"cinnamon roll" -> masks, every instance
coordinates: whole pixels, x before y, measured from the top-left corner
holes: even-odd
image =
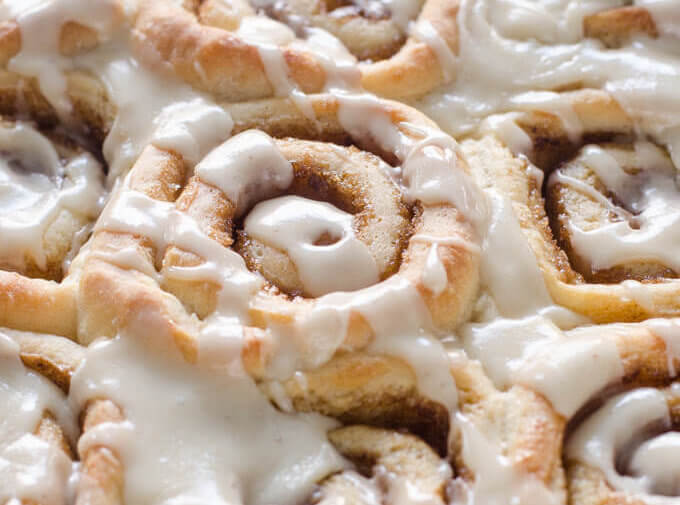
[[[355,86],[360,72],[360,83],[369,91],[389,97],[404,97],[421,95],[453,77],[458,40],[456,20],[458,0],[430,0],[422,2],[384,4],[377,2],[358,4],[296,1],[286,2],[258,2],[215,0],[193,0],[176,4],[162,0],[141,3],[136,25],[137,40],[141,55],[155,53],[171,64],[177,74],[196,88],[214,94],[222,100],[237,101],[287,95],[294,93],[318,93],[342,83]]]
[[[290,101],[270,102],[231,111],[236,131],[247,130],[222,144],[198,164],[184,189],[181,185],[186,173],[180,159],[173,153],[149,146],[113,199],[95,228],[92,260],[84,269],[80,292],[84,314],[81,335],[112,335],[135,320],[139,297],[158,300],[171,325],[166,329],[179,340],[196,325],[189,315],[196,314],[208,329],[224,315],[248,317],[257,345],[244,348],[251,371],[258,376],[273,356],[278,334],[290,332],[302,363],[319,365],[340,349],[361,349],[390,328],[388,313],[401,304],[407,304],[415,325],[425,324],[441,331],[451,330],[465,318],[476,292],[478,256],[477,236],[473,224],[479,210],[474,191],[454,142],[423,117],[404,106],[375,100],[321,96],[314,99],[317,121],[304,117]],[[291,132],[318,138],[317,126],[322,126],[330,139],[351,140],[403,166],[395,179],[388,175],[394,169],[375,155],[349,147],[302,140],[272,139],[265,131],[274,135],[295,119],[299,120]],[[362,124],[362,112],[370,110],[378,119],[373,124]],[[185,340],[187,358],[196,360],[196,344]],[[118,303],[90,295],[110,290]],[[117,279],[121,267],[132,285]],[[338,331],[320,338],[329,327]],[[282,111],[269,117],[273,107]],[[220,271],[233,272],[226,279]]]
[[[2,329],[0,333],[0,360],[2,364],[0,379],[3,410],[0,434],[1,483],[0,500],[7,503],[50,505],[65,505],[71,498],[70,484],[73,470],[73,455],[71,445],[76,436],[76,419],[65,397],[71,373],[77,364],[80,350],[77,345],[58,337],[20,333]],[[61,385],[61,390],[50,379]]]
[[[325,436],[338,422],[319,417],[320,413],[346,422],[388,429],[407,429],[435,448],[384,432],[365,432],[406,451],[404,458],[423,456],[439,462],[446,453],[450,417],[456,406],[455,386],[445,352],[433,332],[452,330],[466,317],[477,291],[479,201],[455,142],[414,109],[366,96],[311,96],[315,120],[303,115],[291,100],[242,104],[230,109],[235,133],[188,171],[183,159],[174,152],[149,145],[112,197],[97,224],[86,257],[79,264],[79,341],[90,344],[85,365],[76,373],[75,401],[85,412],[85,434],[79,441],[79,453],[90,477],[83,480],[83,496],[123,496],[133,502],[165,492],[170,497],[186,496],[252,503],[297,502],[312,493],[318,483],[348,466]],[[217,466],[183,468],[177,461],[193,461],[206,451]],[[167,478],[141,479],[158,460],[167,462]],[[169,416],[177,423],[161,431],[155,415]],[[145,448],[132,442],[132,433],[149,441]],[[293,478],[297,483],[284,489],[279,484]],[[297,137],[280,139],[281,131]],[[90,343],[103,335],[111,340]],[[257,389],[256,381],[275,405]],[[301,469],[295,461],[311,461]],[[176,405],[177,393],[186,399]],[[432,490],[441,496],[442,484]]]
[[[678,201],[677,169],[664,144],[654,142],[654,138],[636,135],[634,122],[615,100],[603,92],[584,90],[560,95],[552,93],[537,94],[528,111],[497,117],[495,130],[517,152],[527,153],[531,161],[515,158],[490,138],[471,150],[489,149],[505,161],[489,158],[493,163],[484,178],[512,200],[515,213],[541,268],[547,288],[555,302],[584,315],[597,322],[634,321],[651,317],[677,315],[680,308],[678,270],[673,253]]]

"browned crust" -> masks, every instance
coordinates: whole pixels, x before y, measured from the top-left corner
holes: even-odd
[[[268,79],[257,48],[248,44],[229,32],[214,27],[201,25],[195,15],[184,9],[159,0],[149,0],[141,6],[135,27],[136,42],[140,48],[139,52],[142,57],[149,53],[147,45],[163,60],[170,62],[177,74],[194,87],[214,94],[221,99],[229,101],[250,100],[271,96],[275,93]],[[321,65],[308,53],[290,49],[283,49],[283,56],[289,69],[292,80],[307,94],[321,91],[325,82],[325,73]]]
[[[415,374],[409,365],[401,359],[382,355],[372,355],[361,352],[339,354],[327,363],[314,370],[299,372],[296,377],[285,381],[281,384],[286,395],[290,399],[295,410],[299,412],[316,412],[338,419],[344,424],[361,424],[396,429],[405,429],[419,436],[443,456],[447,452],[447,436],[449,429],[449,414],[444,407],[422,396],[419,392]],[[260,385],[262,390],[274,397],[274,385],[266,381]]]
[[[240,101],[267,98],[275,94],[256,47],[245,42],[229,31],[212,26],[202,25],[197,16],[185,8],[168,4],[160,0],[151,0],[142,5],[135,26],[135,38],[140,56],[169,62],[180,77],[196,88],[213,94],[223,101]],[[422,95],[444,82],[444,74],[435,51],[426,44],[411,37],[395,55],[385,60],[361,65],[362,84],[367,90],[386,97],[401,98]],[[285,46],[281,51],[291,79],[304,93],[317,93],[322,91],[327,79],[326,71],[313,54]],[[417,20],[430,23],[454,55],[458,52],[458,38],[457,19],[459,0],[427,0]]]
[[[74,286],[70,283],[59,284],[55,282],[38,279],[31,279],[16,273],[0,271],[0,325],[13,328],[72,337],[76,334],[77,316],[74,294]]]
[[[435,51],[425,43],[410,37],[400,51],[389,59],[361,66],[362,74],[362,86],[369,91],[390,98],[414,98],[425,94],[445,82],[445,75]],[[460,5],[459,0],[427,0],[416,22],[430,22],[443,41],[454,55],[458,54],[459,47],[457,18]]]
[[[401,481],[405,480],[414,488],[414,492],[430,497],[434,502],[438,497],[441,503],[445,503],[446,488],[448,477],[441,469],[442,462],[438,455],[425,443],[412,435],[358,425],[340,428],[329,433],[329,439],[340,453],[353,462],[361,473],[368,475],[373,474],[375,468],[388,472]],[[390,483],[384,483],[388,488]]]
[[[596,13],[585,17],[583,21],[584,36],[599,39],[608,47],[614,48],[619,47],[632,37],[638,35],[646,35],[653,38],[657,38],[659,34],[654,19],[648,10],[643,7],[635,6],[628,6]]]
[[[20,345],[20,357],[25,366],[41,374],[50,380],[66,393],[68,393],[72,376],[84,357],[84,348],[70,340],[52,335],[20,332],[12,332],[11,338]]]

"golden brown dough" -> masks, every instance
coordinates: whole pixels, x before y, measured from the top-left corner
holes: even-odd
[[[619,47],[633,37],[639,35],[646,35],[653,38],[658,38],[658,33],[655,21],[649,11],[643,7],[637,6],[627,6],[599,12],[585,17],[583,21],[584,36],[599,39],[608,47]]]
[[[136,41],[142,58],[152,54],[170,63],[180,77],[196,88],[213,94],[223,101],[240,101],[264,98],[279,94],[277,79],[272,79],[272,73],[279,73],[278,67],[261,54],[256,43],[238,34],[239,25],[255,17],[256,9],[244,1],[210,0],[173,5],[164,0],[150,0],[142,4],[136,22]],[[387,13],[361,12],[351,6],[329,2],[314,3],[296,0],[286,3],[272,3],[266,13],[287,23],[300,35],[310,26],[328,30],[341,40],[362,62],[359,67],[362,85],[366,90],[391,98],[419,96],[452,78],[450,66],[458,47],[457,15],[459,0],[426,0],[416,21],[438,40],[432,45],[407,33],[407,29],[387,17]],[[321,93],[333,78],[329,65],[318,56],[328,53],[328,48],[314,45],[319,43],[312,38],[307,46],[294,41],[296,36],[290,31],[268,43],[278,45],[287,79],[304,93]],[[440,62],[442,52],[451,52]],[[277,33],[287,30],[279,27]]]

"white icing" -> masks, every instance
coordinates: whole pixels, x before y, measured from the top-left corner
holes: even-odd
[[[379,281],[378,269],[369,249],[354,233],[353,216],[326,202],[320,202],[294,196],[284,196],[257,204],[248,215],[244,223],[244,231],[257,240],[286,252],[293,261],[306,292],[311,296],[316,297],[335,291],[351,291],[371,285]],[[322,237],[329,237],[331,243],[316,244]]]
[[[489,116],[482,121],[479,127],[479,132],[483,134],[488,133],[494,133],[513,153],[528,156],[532,155],[533,149],[533,143],[531,138],[516,122],[521,113],[506,113],[504,114],[497,114]]]
[[[384,467],[378,466],[375,471],[374,480],[380,489],[386,489],[384,501],[392,505],[441,505],[443,502],[441,497],[436,493],[430,493],[419,489],[418,483],[393,472],[387,471]],[[440,478],[444,481],[450,480],[452,474],[450,466],[443,461],[437,469]]]
[[[146,145],[153,143],[162,148],[168,148],[181,155],[190,164],[195,164],[220,141],[230,134],[232,122],[228,113],[185,85],[175,81],[171,76],[157,75],[129,56],[125,43],[120,42],[92,54],[84,55],[78,59],[80,63],[95,72],[103,81],[117,109],[115,121],[103,147],[104,154],[109,165],[109,179],[110,183],[127,172]]]
[[[228,140],[213,150],[196,166],[195,173],[204,181],[220,189],[237,207],[237,212],[240,216],[246,209],[257,201],[287,188],[293,181],[293,167],[282,155],[271,138],[261,131],[251,130],[242,133]]]
[[[118,1],[107,0],[63,2],[56,0],[10,0],[4,16],[16,18],[22,31],[22,46],[20,52],[10,62],[10,69],[28,76],[35,76],[45,97],[61,114],[66,115],[71,109],[64,72],[76,69],[87,69],[102,80],[117,111],[114,123],[102,150],[109,165],[110,182],[128,170],[147,143],[154,142],[161,147],[171,147],[193,165],[221,139],[228,135],[232,126],[231,119],[225,111],[170,75],[155,72],[141,64],[129,55],[134,52],[130,45],[131,30],[126,26],[117,10]],[[61,27],[65,21],[75,21],[98,31],[100,44],[97,49],[69,58],[58,55],[58,41]],[[134,13],[136,6],[124,4],[125,11],[130,16]]]
[[[176,209],[173,203],[157,201],[141,193],[129,190],[126,183],[107,206],[95,229],[137,234],[150,238],[161,255],[169,245],[175,245],[181,249],[196,254],[206,261],[197,266],[189,267],[174,266],[165,270],[164,275],[173,278],[211,281],[220,286],[218,314],[229,321],[217,320],[206,320],[204,331],[209,333],[214,329],[212,325],[226,324],[234,318],[245,318],[249,299],[262,285],[262,279],[248,271],[242,258],[233,250],[226,248],[203,233],[194,219]],[[122,261],[123,268],[135,268],[140,262],[129,257],[103,255],[113,262]]]
[[[480,226],[485,216],[486,210],[478,188],[458,163],[459,149],[455,141],[450,137],[437,130],[404,122],[397,125],[392,122],[384,103],[369,95],[335,94],[339,104],[338,117],[342,126],[359,144],[366,139],[373,139],[385,150],[395,153],[401,163],[400,171],[401,181],[410,197],[428,204],[448,203],[456,207],[468,220]]]
[[[676,319],[651,319],[644,322],[644,324],[650,331],[664,340],[666,347],[668,374],[672,377],[677,377],[677,370],[675,365],[675,361],[680,360],[680,322]]]
[[[359,90],[361,76],[356,58],[348,51],[341,41],[325,30],[310,27],[305,30],[305,39],[297,39],[290,44],[290,48],[296,48],[310,52],[319,60],[326,73],[325,91],[331,91],[335,89],[354,90]]]
[[[278,46],[288,44],[295,40],[295,33],[286,25],[262,15],[246,16],[240,22],[236,35],[250,43],[261,44],[265,44]]]
[[[660,494],[671,496],[680,496],[680,463],[677,457],[680,450],[680,432],[669,432],[644,442],[636,451],[630,463],[631,470],[634,475],[649,477],[651,489]]]
[[[100,212],[105,194],[103,187],[103,169],[90,153],[78,154],[66,162],[62,161],[51,142],[28,124],[17,123],[11,126],[0,126],[0,233],[2,237],[0,244],[0,258],[4,264],[20,269],[24,267],[25,258],[29,257],[41,268],[46,268],[46,253],[45,234],[47,229],[59,216],[61,212],[68,211],[87,219],[94,219]]]
[[[66,97],[67,84],[61,68],[72,68],[72,62],[66,58],[61,56],[59,50],[59,43],[63,25],[67,22],[74,22],[95,30],[101,42],[110,38],[118,17],[116,13],[116,2],[112,0],[79,0],[64,2],[57,0],[5,0],[3,3],[8,17],[13,18],[21,29],[21,51],[9,61],[8,69],[18,73],[37,78],[41,90],[48,100],[61,112],[69,112],[72,106]]]
[[[382,0],[382,3],[386,5],[390,12],[392,20],[403,30],[407,28],[409,23],[416,18],[422,6],[422,2],[415,0]]]
[[[79,442],[79,453],[99,444],[112,448],[121,458],[124,468],[124,502],[141,504],[200,503],[228,504],[239,503],[265,504],[274,503],[291,504],[300,502],[310,494],[316,482],[346,465],[326,439],[326,431],[335,426],[334,422],[314,414],[286,414],[276,410],[237,363],[227,370],[205,369],[187,364],[172,346],[165,350],[145,347],[130,337],[120,336],[113,340],[94,343],[88,350],[85,360],[73,377],[71,398],[76,406],[83,407],[89,398],[109,398],[122,408],[126,418],[122,423],[104,423],[91,430]]]
[[[651,14],[657,29],[662,36],[670,36],[680,38],[680,12],[677,7],[677,3],[672,0],[635,0],[633,5],[643,7]]]
[[[24,368],[19,357],[19,346],[4,333],[0,333],[0,402],[3,407],[2,419],[0,423],[0,502],[13,503],[17,500],[38,502],[47,505],[65,505],[69,502],[68,485],[72,469],[71,461],[61,449],[33,435],[45,412],[53,413],[69,437],[75,435],[76,419],[58,388],[41,376]]]
[[[507,317],[521,317],[535,312],[544,307],[550,306],[552,302],[536,259],[513,211],[511,202],[493,189],[486,189],[484,193],[487,199],[489,209],[489,221],[482,247],[481,276],[482,283],[493,297],[500,313]],[[523,285],[523,296],[517,296],[517,287]],[[514,258],[511,262],[503,258]]]
[[[414,330],[409,328],[396,335],[380,336],[370,345],[370,352],[383,353],[401,358],[412,366],[416,374],[419,391],[428,398],[447,408],[448,412],[452,415],[457,411],[458,396],[455,382],[450,372],[450,360],[441,342],[424,330]]]
[[[439,257],[437,250],[437,244],[432,244],[428,253],[422,276],[422,281],[425,287],[426,287],[436,296],[443,292],[448,282],[446,270]]]
[[[568,419],[594,395],[623,376],[623,368],[615,342],[610,335],[600,335],[601,330],[596,327],[589,327],[563,332],[553,323],[543,316],[533,316],[523,319],[498,319],[488,324],[470,325],[462,331],[465,348],[471,356],[480,359],[490,377],[498,386],[503,388],[519,383],[541,392],[552,404],[555,409]]]
[[[419,383],[422,393],[453,410],[455,406],[456,390],[449,372],[445,352],[428,330],[431,326],[429,311],[415,286],[397,274],[382,282],[356,291],[331,293],[316,299],[311,310],[299,315],[291,328],[280,328],[273,324],[269,330],[271,338],[278,342],[277,354],[266,372],[270,377],[283,379],[292,376],[296,370],[317,367],[327,361],[343,346],[350,317],[353,313],[361,314],[375,334],[374,346],[382,352],[405,357],[421,379]],[[258,301],[254,296],[264,283],[260,277],[248,271],[242,258],[235,252],[218,244],[200,231],[196,222],[184,213],[177,211],[172,203],[160,202],[128,189],[126,183],[105,209],[96,229],[132,233],[148,237],[160,253],[173,244],[204,259],[204,263],[191,267],[171,267],[164,270],[163,277],[211,281],[220,286],[217,310],[200,324],[199,359],[218,369],[224,367],[228,357],[238,355],[242,339],[242,325],[248,323],[248,306]],[[104,258],[125,268],[139,268],[143,265],[134,256],[99,253]],[[143,314],[139,314],[140,324],[144,324]]]
[[[671,432],[650,439],[634,448],[629,467],[634,475],[622,474],[617,470],[616,463],[621,457],[620,451],[637,435],[645,435],[645,430],[671,427],[666,397],[659,390],[648,388],[641,388],[612,397],[599,409],[585,420],[573,434],[567,444],[567,457],[578,460],[602,470],[608,483],[614,488],[643,499],[645,503],[664,505],[676,502],[674,484],[678,482],[677,452],[672,451],[677,448],[678,436]],[[655,463],[650,466],[650,458],[654,458]],[[662,497],[661,493],[670,493]]]
[[[327,361],[344,343],[350,318],[353,313],[360,314],[370,326],[377,338],[389,338],[420,333],[422,329],[431,327],[429,312],[415,286],[397,273],[386,280],[366,288],[351,292],[337,292],[328,294],[316,299],[311,310],[298,316],[289,336],[286,331],[278,336],[282,342],[291,341],[296,345],[295,352],[282,352],[277,356],[271,372],[275,376],[282,377],[290,376],[295,369],[314,368]]]

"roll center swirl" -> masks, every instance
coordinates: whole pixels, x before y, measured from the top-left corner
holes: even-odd
[[[665,151],[653,144],[646,142],[638,142],[631,146],[611,144],[585,146],[569,161],[559,166],[547,182],[547,209],[553,231],[559,244],[567,254],[575,269],[589,282],[618,282],[623,279],[645,280],[677,277],[680,270],[680,264],[671,252],[680,237],[680,197],[676,184],[676,170]]]

